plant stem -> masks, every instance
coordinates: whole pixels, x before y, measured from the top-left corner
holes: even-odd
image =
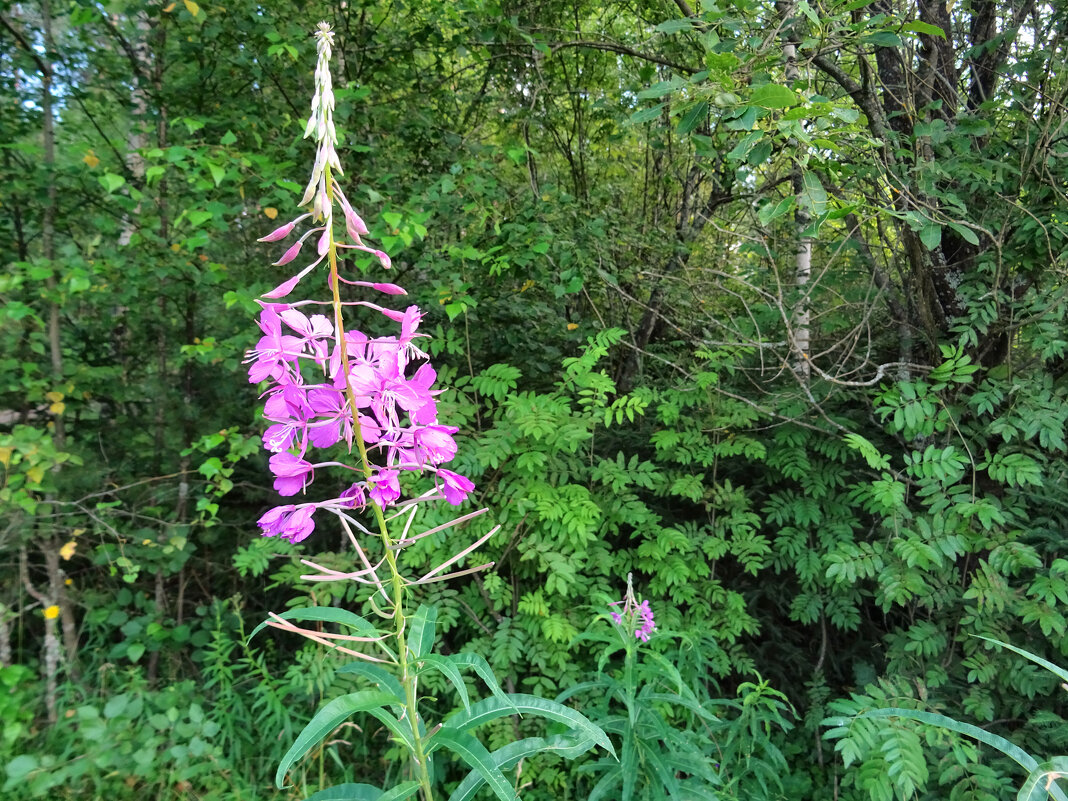
[[[412,730],[412,757],[425,801],[433,801],[433,796],[427,759],[419,727],[417,676],[411,669],[405,638],[406,620],[404,609],[406,583],[399,570],[383,509],[372,500],[371,504],[377,523],[391,577],[392,599],[400,678],[405,695],[405,712]],[[326,165],[323,170],[327,194],[327,202],[324,213],[328,239],[328,257],[335,331],[341,358],[346,400],[352,414],[353,438],[360,460],[360,466],[367,482],[371,481],[373,473],[359,419],[359,411],[350,378],[350,367],[343,319],[336,244],[333,229],[334,190],[330,166]]]

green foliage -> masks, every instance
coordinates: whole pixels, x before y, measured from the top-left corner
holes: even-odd
[[[132,799],[193,788],[204,798],[223,798],[231,790],[223,772],[233,768],[217,739],[221,728],[199,704],[187,700],[194,688],[193,682],[179,682],[160,692],[151,692],[135,681],[125,692],[110,695],[106,702],[73,699],[61,723],[46,736],[43,749],[25,751],[6,762],[5,796],[12,799],[54,797],[63,792],[71,797],[90,795]],[[23,747],[35,741],[23,741]]]
[[[1065,798],[1064,788],[1055,782],[1063,778],[1064,757],[1056,757],[1040,764],[1036,758],[1010,740],[979,727],[918,708],[869,707],[888,698],[878,688],[875,697],[853,695],[851,701],[836,702],[831,707],[852,717],[827,718],[823,724],[834,727],[824,736],[838,740],[834,749],[842,753],[846,767],[855,762],[860,763],[854,780],[859,789],[866,790],[872,799],[911,798],[924,788],[929,778],[924,750],[915,723],[928,727],[927,749],[944,748],[946,742],[936,734],[962,735],[996,749],[1022,768],[1028,775],[1017,797],[1023,799]],[[1068,672],[1025,650],[988,638],[981,638],[1020,654],[1063,679],[1068,678]],[[993,795],[977,796],[970,777],[958,779],[949,797],[998,797]],[[951,743],[958,768],[966,768],[975,762],[975,752],[961,747],[959,741]],[[939,784],[945,785],[960,775],[958,770],[942,771]]]
[[[603,646],[598,660],[600,671],[594,680],[579,683],[562,694],[560,699],[581,698],[606,730],[622,739],[619,760],[606,757],[582,765],[580,771],[590,775],[588,797],[634,799],[685,798],[780,798],[784,792],[783,776],[788,767],[778,744],[793,725],[786,719],[793,713],[785,697],[760,679],[738,685],[737,700],[718,698],[702,679],[711,667],[694,644],[683,642],[662,652],[674,636],[659,629],[646,648],[618,625],[605,632],[604,616],[597,616],[578,641]],[[613,656],[623,651],[623,665],[604,671]]]
[[[45,48],[40,9],[7,3],[0,28],[0,259],[0,493],[1,624],[20,675],[4,688],[4,764],[24,773],[11,792],[126,797],[267,796],[274,767],[320,704],[367,688],[368,673],[349,672],[315,645],[245,643],[242,619],[260,623],[265,609],[347,606],[367,616],[366,594],[302,582],[302,558],[349,571],[332,530],[296,547],[255,538],[253,522],[271,500],[240,360],[256,339],[245,326],[257,293],[278,282],[253,243],[295,197],[308,71],[307,27],[323,13],[345,30],[337,113],[371,227],[421,308],[443,387],[441,419],[461,427],[461,471],[472,475],[501,532],[478,551],[497,566],[483,577],[429,587],[415,601],[438,608],[437,631],[450,659],[419,674],[442,718],[479,700],[462,655],[479,656],[515,691],[548,698],[598,677],[598,657],[583,646],[591,599],[612,596],[615,577],[629,573],[704,660],[685,681],[699,699],[714,678],[728,698],[757,668],[799,708],[804,725],[776,736],[786,767],[767,756],[788,797],[1010,798],[1021,778],[959,736],[891,718],[889,734],[856,731],[858,754],[843,773],[814,744],[822,708],[855,692],[877,704],[970,718],[1040,753],[1065,753],[1064,711],[1053,679],[968,635],[1010,640],[1056,661],[1066,654],[1066,391],[1064,160],[1056,134],[1065,80],[1058,11],[1041,5],[1018,21],[975,4],[797,6],[788,20],[773,3],[696,4],[686,19],[671,5],[459,2],[412,4],[167,4],[52,7],[54,46]],[[543,752],[578,748],[573,737],[520,720],[520,742],[504,717],[484,729],[486,751],[534,797],[572,798],[595,777]],[[344,728],[298,770],[302,794],[331,781],[383,784],[389,734],[360,738]],[[133,694],[190,727],[193,703],[220,727],[213,737],[172,736],[124,713],[106,718],[109,700]],[[41,611],[55,603],[75,641],[57,644],[58,722],[46,723],[49,672]],[[54,66],[56,160],[45,161],[41,57]],[[651,704],[687,747],[707,748],[696,713]],[[169,753],[198,737],[217,773],[169,781],[188,766]],[[809,309],[812,374],[794,368],[801,298]],[[451,546],[444,533],[413,546],[412,559],[431,570]],[[78,732],[72,719],[129,751],[123,765]],[[797,287],[798,238],[811,240],[812,278]],[[129,788],[121,774],[143,748],[154,755]],[[470,794],[490,792],[454,770],[444,780]],[[787,76],[786,41],[795,45],[798,76]],[[336,620],[303,620],[331,631],[356,631]]]

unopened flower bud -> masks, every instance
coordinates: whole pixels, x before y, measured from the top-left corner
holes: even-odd
[[[294,220],[276,229],[267,235],[258,239],[259,242],[273,242],[281,240],[285,238],[291,233],[295,226],[297,221]]]
[[[298,255],[303,244],[303,238],[289,248],[283,255],[279,261],[275,262],[273,266],[282,266],[294,260]]]

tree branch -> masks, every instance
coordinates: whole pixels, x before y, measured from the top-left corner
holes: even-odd
[[[698,69],[676,63],[655,55],[643,53],[621,44],[606,42],[582,41],[562,42],[551,45],[551,52],[555,53],[560,50],[571,48],[588,48],[627,55],[645,61],[662,65],[688,75],[696,73]]]
[[[4,17],[0,15],[0,22],[14,37],[19,46],[25,50],[27,54],[31,56],[41,73],[47,76],[51,76],[52,70],[50,65],[38,55],[19,30],[18,30]]]

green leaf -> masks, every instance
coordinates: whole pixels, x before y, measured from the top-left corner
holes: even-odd
[[[792,107],[799,102],[798,94],[787,87],[776,84],[764,84],[753,90],[749,103],[753,105],[771,109]]]
[[[830,115],[846,123],[853,123],[857,121],[860,115],[859,110],[849,107],[836,107],[831,109]]]
[[[429,654],[421,658],[422,666],[419,672],[423,672],[427,669],[432,668],[436,669],[444,675],[456,689],[465,710],[470,710],[469,695],[462,676],[457,668],[448,658],[435,654]]]
[[[977,740],[998,750],[1015,761],[1030,774],[1038,767],[1038,761],[1018,746],[1004,738],[973,725],[961,722],[946,716],[925,711],[896,708],[881,708],[867,711],[855,716],[860,719],[900,717],[913,720],[930,725],[942,727]],[[839,717],[839,723],[830,725],[845,725]]]
[[[406,701],[404,691],[400,683],[396,678],[381,667],[363,662],[353,662],[344,666],[337,671],[337,675],[346,674],[355,674],[368,679],[377,685],[380,690],[393,694],[399,704],[403,705]]]
[[[888,31],[878,31],[863,37],[866,43],[878,46],[891,47],[896,47],[902,44],[900,37],[895,33]]]
[[[756,106],[747,106],[742,108],[737,117],[726,122],[726,127],[731,130],[736,130],[748,132],[752,130],[758,118],[760,111]],[[712,149],[712,140],[710,140],[710,145],[708,149]]]
[[[356,712],[380,710],[385,705],[395,702],[391,695],[376,691],[361,691],[342,696],[329,702],[318,711],[283,757],[276,772],[275,785],[282,790],[285,776],[292,765],[300,759],[339,725]]]
[[[483,780],[502,801],[516,801],[517,795],[511,784],[496,765],[492,756],[482,743],[467,732],[445,726],[437,732],[430,739],[428,747],[444,746],[460,756],[466,764],[479,773]]]
[[[683,796],[680,796],[680,787],[674,771],[666,764],[659,752],[659,743],[650,746],[639,740],[639,745],[643,754],[642,759],[644,763],[652,767],[664,790],[674,799],[682,800]]]
[[[511,714],[524,713],[537,715],[569,726],[587,736],[614,756],[614,748],[604,731],[579,713],[553,701],[528,694],[512,693],[507,696],[507,702],[495,697],[479,701],[468,710],[455,713],[445,721],[445,725],[454,729],[472,729],[491,721]]]
[[[650,121],[659,117],[662,110],[666,105],[666,103],[660,103],[655,106],[642,109],[632,114],[629,119],[629,123],[634,124],[644,123]]]
[[[354,783],[346,783],[321,790],[306,799],[306,801],[404,801],[418,792],[420,785],[418,781],[407,781],[387,791],[383,791],[371,785]]]
[[[882,470],[888,468],[890,461],[890,457],[882,454],[878,450],[870,441],[858,434],[853,433],[849,433],[844,436],[845,443],[852,449],[860,453],[871,468]]]
[[[305,801],[380,801],[382,794],[382,790],[371,785],[359,783],[346,783],[321,790],[308,797]],[[415,783],[417,789],[419,783]]]
[[[754,146],[748,153],[746,160],[749,165],[756,167],[766,162],[771,155],[773,147],[771,141],[765,138]]]
[[[789,212],[794,206],[797,200],[796,196],[792,195],[788,195],[775,203],[770,202],[761,207],[758,213],[758,219],[762,226],[767,226],[773,221]]]
[[[602,799],[615,798],[619,798],[620,796],[610,794],[623,778],[623,774],[622,769],[617,768],[605,774],[590,791],[587,801],[602,801]]]
[[[408,648],[414,659],[418,660],[430,653],[432,649],[435,636],[435,627],[438,611],[435,605],[420,605],[411,621],[411,625],[407,642]]]
[[[5,767],[9,781],[20,780],[38,767],[38,761],[33,755],[20,755],[11,760]]]
[[[952,222],[951,222],[947,225],[960,235],[966,241],[975,246],[979,246],[979,239],[974,230],[966,226]]]
[[[237,141],[237,137],[231,130],[227,130],[227,131],[220,140],[220,144],[224,146],[228,146],[233,144]]]
[[[110,173],[106,173],[99,177],[98,181],[109,194],[114,192],[126,183],[125,178],[119,175]]]
[[[1017,801],[1044,801],[1051,795],[1058,799],[1065,799],[1064,793],[1054,782],[1068,777],[1068,757],[1058,756],[1040,764],[1029,776],[1021,788],[1017,796]]]
[[[406,721],[403,723],[384,709],[377,708],[367,710],[368,713],[379,720],[384,726],[390,730],[401,744],[402,744],[410,751],[414,751],[414,742],[413,733],[410,726]]]
[[[492,762],[497,769],[504,770],[513,767],[520,761],[542,752],[548,752],[567,759],[573,759],[590,750],[595,744],[591,738],[578,738],[568,735],[554,735],[546,738],[539,737],[527,738],[509,744],[491,753]],[[451,795],[448,801],[470,801],[486,782],[479,770],[472,770]]]
[[[799,200],[800,205],[808,209],[813,216],[821,216],[825,213],[828,199],[825,191],[817,175],[811,171],[805,170],[802,174],[802,189]]]
[[[225,169],[220,165],[208,162],[208,167],[216,186],[219,186],[225,177]]]
[[[376,801],[403,801],[413,795],[419,790],[420,786],[419,781],[408,781],[389,790],[384,792]]]
[[[680,77],[677,76],[669,80],[658,82],[638,92],[637,99],[647,99],[658,98],[677,90],[686,85],[686,81]]]
[[[941,240],[942,230],[940,225],[933,223],[929,223],[920,230],[919,236],[922,243],[930,250],[934,250],[939,247]]]
[[[942,28],[922,21],[913,21],[902,25],[900,31],[922,34],[944,38],[945,40],[946,36]]]
[[[678,133],[685,134],[689,133],[699,126],[707,117],[709,107],[707,101],[700,101],[688,111],[678,125]]]
[[[349,611],[333,607],[323,607],[315,606],[290,609],[277,615],[282,619],[290,621],[305,621],[332,622],[353,628],[359,636],[377,637],[381,636],[375,627],[364,618]],[[270,621],[264,621],[251,632],[246,641],[250,642],[254,636],[268,625]]]
[[[685,30],[691,30],[693,26],[691,20],[687,18],[669,19],[655,26],[654,30],[664,33],[673,33]]]
[[[211,219],[213,216],[212,212],[201,210],[188,211],[186,215],[191,224],[194,228],[199,226]]]
[[[471,668],[483,681],[492,694],[500,700],[507,704],[512,704],[508,696],[503,692],[489,663],[485,658],[478,654],[469,652],[450,655],[449,659],[453,664],[463,668]],[[514,714],[518,714],[516,707],[510,706]]]
[[[1068,671],[1045,659],[1025,650],[1004,642],[994,639],[978,635],[973,635],[980,639],[1008,649],[1024,657],[1048,670],[1058,677],[1064,682],[1068,683]]]

